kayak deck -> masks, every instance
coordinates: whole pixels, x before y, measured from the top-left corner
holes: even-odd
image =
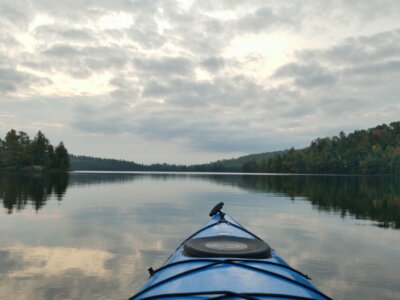
[[[330,299],[311,284],[308,276],[290,267],[284,260],[280,258],[274,250],[270,250],[268,257],[264,258],[229,257],[197,257],[189,256],[185,251],[185,242],[191,240],[211,237],[230,236],[253,240],[262,240],[247,230],[229,216],[219,211],[200,230],[185,240],[158,270],[149,269],[151,277],[132,299],[255,299]],[[239,249],[238,245],[232,245],[233,249]]]

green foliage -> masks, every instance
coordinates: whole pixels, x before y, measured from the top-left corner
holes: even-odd
[[[264,158],[264,160],[284,152],[280,151],[278,152],[272,152],[248,155],[237,158],[227,159],[217,161],[205,164],[189,165],[178,165],[162,163],[159,163],[147,165],[139,164],[131,161],[112,159],[107,159],[88,156],[82,156],[70,155],[71,169],[74,170],[92,170],[115,171],[161,171],[184,172],[238,172],[242,171],[242,164],[253,160],[258,161]]]
[[[88,156],[83,156],[69,155],[71,170],[85,170],[120,171],[161,171],[184,172],[238,172],[242,171],[242,163],[251,161],[262,158],[268,158],[283,152],[272,152],[270,153],[265,153],[249,155],[233,159],[215,161],[207,164],[189,165],[190,166],[160,163],[148,165],[139,164],[131,161],[112,159],[107,159]]]
[[[33,164],[42,166],[47,165],[49,164],[49,160],[50,160],[47,152],[49,144],[49,141],[41,131],[38,131],[33,140],[31,144]]]
[[[69,170],[69,156],[67,150],[62,142],[56,147],[56,151],[44,134],[39,130],[32,141],[24,131],[15,132],[17,130],[11,129],[5,136],[4,140],[0,139],[0,169],[28,169],[33,168],[48,169]]]
[[[88,156],[77,156],[71,154],[69,157],[71,165],[71,170],[87,170],[118,171],[143,171],[142,165],[136,163],[123,160],[109,159],[100,158]]]
[[[243,163],[242,170],[244,172],[256,172],[258,169],[259,168],[257,163],[256,160],[252,159],[254,160],[250,160]]]
[[[55,153],[53,159],[53,166],[56,170],[57,169],[65,170],[69,168],[69,157],[67,149],[65,147],[63,142],[60,142],[55,149]]]
[[[69,176],[64,172],[59,172],[50,174],[46,172],[33,176],[25,172],[13,172],[4,174],[0,172],[0,199],[3,202],[3,206],[8,214],[12,214],[16,211],[20,211],[28,206],[32,206],[37,212],[41,209],[51,197],[56,196],[59,202],[61,201],[67,189]]]
[[[338,136],[315,139],[307,148],[296,150],[292,148],[284,153],[270,158],[266,161],[262,161],[256,165],[243,164],[243,168],[246,168],[246,172],[265,172],[273,173],[277,172],[292,173],[319,173],[330,174],[334,173],[351,174],[400,174],[400,122],[394,122],[389,125],[384,124],[367,130],[357,130],[347,135],[341,131]]]

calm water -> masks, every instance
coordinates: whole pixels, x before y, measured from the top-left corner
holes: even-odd
[[[0,175],[0,204],[3,208],[0,214],[0,299],[127,299],[146,279],[148,266],[158,267],[181,241],[206,221],[209,210],[216,202],[224,201],[226,211],[249,229],[267,241],[291,265],[310,275],[317,286],[336,299],[400,299],[400,179],[375,177],[268,176],[215,175],[107,174],[76,173],[68,175],[24,177],[13,175]]]

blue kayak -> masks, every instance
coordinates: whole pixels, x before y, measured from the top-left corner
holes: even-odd
[[[332,299],[320,291],[312,284],[308,276],[292,268],[271,249],[269,245],[254,234],[247,230],[232,218],[221,211],[223,204],[222,202],[214,207],[210,213],[211,219],[199,230],[185,240],[158,270],[149,269],[150,277],[144,285],[131,299]]]

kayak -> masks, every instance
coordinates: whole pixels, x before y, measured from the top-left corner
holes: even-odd
[[[330,298],[315,287],[308,276],[291,267],[265,242],[257,236],[246,229],[228,215],[221,211],[224,204],[220,202],[210,212],[211,219],[203,227],[183,241],[176,250],[159,269],[148,268],[150,277],[144,285],[131,299],[318,299],[325,300]]]

